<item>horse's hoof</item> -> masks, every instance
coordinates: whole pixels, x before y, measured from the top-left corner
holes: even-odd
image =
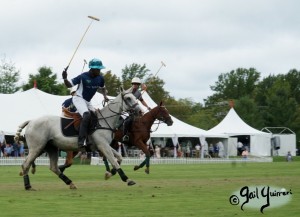
[[[149,169],[145,169],[145,173],[148,174],[150,173]]]
[[[75,184],[71,183],[70,184],[70,189],[74,190],[75,189],[76,191],[77,188]]]
[[[130,186],[137,184],[133,181],[131,180],[129,180],[128,182],[127,180],[127,185]]]
[[[35,174],[36,170],[35,168],[32,168],[31,173],[34,174]]]
[[[105,180],[108,180],[112,175],[113,174],[107,171],[105,173],[104,179],[105,177]]]
[[[27,191],[35,191],[37,190],[31,187],[29,188],[24,189]]]
[[[19,173],[20,176],[23,176],[23,172],[21,170]]]
[[[138,170],[139,168],[140,167],[136,165],[135,167],[134,165],[134,171]]]

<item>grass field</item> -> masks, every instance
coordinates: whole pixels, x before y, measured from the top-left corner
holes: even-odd
[[[128,186],[120,180],[118,176],[113,177],[109,180],[104,181],[104,167],[85,165],[74,165],[64,173],[77,185],[78,190],[70,190],[57,176],[50,172],[47,166],[38,166],[36,175],[30,175],[31,186],[38,191],[24,191],[23,178],[18,175],[21,166],[0,166],[0,215],[4,217],[11,216],[33,217],[37,216],[58,217],[104,216],[109,217],[121,216],[136,217],[173,217],[190,216],[219,217],[226,216],[230,217],[237,216],[270,216],[274,217],[299,216],[300,186],[299,161],[289,163],[285,162],[259,163],[219,164],[177,165],[152,165],[150,175],[145,174],[143,170],[133,171],[133,166],[123,166],[124,170],[129,177],[138,183],[133,186]],[[291,190],[292,194],[291,199],[288,203],[280,207],[272,205],[264,209],[264,214],[260,213],[260,208],[252,208],[245,205],[243,212],[240,205],[234,206],[229,203],[229,199],[233,192],[238,191],[245,186],[274,186]]]

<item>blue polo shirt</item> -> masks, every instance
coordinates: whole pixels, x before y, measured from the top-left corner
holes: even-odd
[[[76,92],[77,95],[80,96],[87,101],[90,102],[90,101],[95,94],[98,89],[104,87],[105,82],[104,81],[104,77],[101,75],[94,77],[91,76],[89,72],[84,72],[71,80],[72,85],[78,85],[78,88]]]

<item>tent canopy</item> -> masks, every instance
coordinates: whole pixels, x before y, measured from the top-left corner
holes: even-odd
[[[158,126],[157,127],[157,122],[153,124],[153,125],[151,129],[153,132],[151,133],[151,137],[172,137],[170,138],[177,137],[198,137],[196,138],[205,137],[213,137],[228,138],[228,136],[222,133],[210,133],[202,129],[193,126],[183,122],[171,115],[173,121],[173,125],[171,126],[167,126],[167,125],[163,123]],[[156,107],[157,105],[152,99],[146,91],[142,91],[142,96],[143,98],[151,108]]]
[[[62,96],[52,95],[35,88],[23,92],[19,92],[12,94],[0,94],[1,101],[7,105],[1,108],[0,119],[1,117],[0,126],[0,131],[3,130],[5,135],[14,135],[19,125],[25,121],[47,115],[61,115],[61,104],[67,99],[71,97],[70,95],[66,96]],[[227,137],[223,134],[216,134],[206,133],[208,132],[185,123],[172,116],[173,122],[174,120],[173,126],[168,126],[164,123],[157,125],[157,121],[152,127],[151,137],[199,137],[203,136],[208,137]],[[91,102],[95,108],[102,108],[103,97],[101,93],[96,93]],[[154,102],[145,90],[142,96],[149,106],[153,108],[158,105]],[[147,109],[140,104],[143,108],[145,112]]]
[[[70,95],[66,96],[62,96],[52,95],[35,88],[33,88],[23,92],[19,92],[12,94],[0,94],[1,101],[5,102],[5,106],[2,106],[0,116],[0,131],[3,131],[5,135],[14,135],[17,130],[19,125],[25,121],[37,118],[46,115],[55,115],[60,116],[62,111],[62,103],[67,99],[71,97]],[[103,100],[102,94],[98,93],[92,100],[93,107],[100,108],[103,106],[101,104]]]
[[[231,136],[238,135],[260,135],[271,136],[271,134],[260,131],[250,126],[243,121],[238,115],[234,109],[235,108],[231,108],[230,110],[223,120],[216,126],[209,130],[208,131],[208,132],[215,133],[222,133],[220,132],[227,134]]]
[[[210,133],[223,133],[231,137],[233,136],[237,136],[246,135],[250,136],[250,151],[252,155],[266,156],[270,156],[271,154],[271,140],[272,134],[270,133],[266,133],[258,130],[250,126],[243,121],[238,115],[234,109],[235,108],[231,108],[230,110],[223,120],[216,126],[209,130],[207,131]]]

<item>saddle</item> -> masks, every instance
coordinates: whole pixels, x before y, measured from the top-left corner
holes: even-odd
[[[75,112],[71,112],[66,108],[62,108],[62,111],[64,115],[64,117],[71,118],[73,119],[73,122],[72,122],[75,128],[78,129],[79,129],[80,123],[82,118],[80,114]],[[68,127],[67,125],[66,128]]]
[[[79,129],[82,118],[80,114],[68,111],[68,109],[64,108],[62,109],[64,117],[61,117],[61,130],[63,135],[67,137],[71,137],[78,136],[79,132]],[[94,132],[97,128],[99,128],[97,120],[97,116],[92,112],[91,113],[91,117],[90,122],[88,128],[88,134],[90,134]]]
[[[79,129],[80,123],[82,118],[80,114],[78,113],[71,112],[67,109],[66,108],[62,108],[62,110],[64,117],[61,117],[61,130],[63,135],[67,137],[71,137],[78,136]]]

